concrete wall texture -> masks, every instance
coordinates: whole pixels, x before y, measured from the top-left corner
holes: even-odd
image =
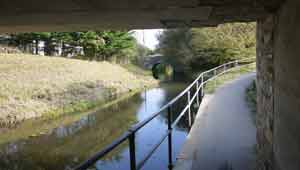
[[[300,170],[300,94],[300,40],[300,0],[288,0],[282,7],[278,13],[278,23],[275,30],[276,35],[274,38],[274,51],[275,57],[274,64],[275,68],[274,95],[274,109],[275,113],[274,130],[274,146],[275,160],[278,164],[279,169],[284,170]]]
[[[257,34],[257,55],[258,59],[257,64],[258,106],[257,123],[258,129],[257,133],[258,147],[257,145],[258,154],[257,169],[264,170],[300,170],[300,88],[300,36],[300,1],[296,0],[287,0],[276,13],[258,21]]]
[[[204,26],[215,26],[224,22],[253,21],[263,17],[268,12],[278,8],[283,0],[50,0],[22,0],[0,0],[0,32],[5,32],[48,31],[72,31],[96,29],[124,29],[159,28],[187,26],[195,27]]]
[[[274,21],[274,16],[270,15],[264,19],[258,21],[257,24],[257,101],[258,105],[256,122],[257,126],[257,164],[258,169],[262,170],[266,170],[273,169],[273,134],[274,106],[273,102],[274,98],[274,90],[273,86],[274,78],[274,67],[273,43]]]

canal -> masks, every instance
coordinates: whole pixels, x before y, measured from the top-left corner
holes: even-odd
[[[30,128],[23,128],[5,131],[0,133],[0,167],[4,170],[69,170],[101,149],[110,143],[128,129],[132,125],[145,119],[155,112],[185,88],[185,83],[165,83],[158,87],[147,90],[136,94],[109,107],[92,113],[81,116],[78,120],[67,123],[60,123],[61,120],[54,123],[50,121],[44,121],[43,123],[31,124]],[[163,113],[148,124],[136,134],[136,148],[137,162],[143,158],[157,142],[167,129],[167,123],[166,114]],[[128,143],[124,143],[104,158],[98,161],[91,169],[102,170],[129,170],[129,156]],[[167,169],[168,156],[167,143],[167,139],[158,149],[145,165],[143,170]],[[174,147],[173,159],[178,152],[186,139],[188,131],[186,119],[183,119],[173,131],[173,149]],[[20,136],[43,129],[49,124],[57,126],[54,129],[33,134],[28,137],[15,138],[14,136]],[[183,99],[177,103],[173,109],[174,117],[176,117],[180,110],[183,108],[186,101]]]

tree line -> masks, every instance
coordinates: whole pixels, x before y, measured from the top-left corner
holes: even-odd
[[[187,28],[169,29],[162,32],[158,37],[159,43],[157,51],[163,55],[166,62],[170,63],[179,69],[184,71],[189,70],[205,70],[229,61],[249,57],[256,57],[256,23],[230,23],[217,26],[219,27],[195,28]]]
[[[21,33],[7,35],[6,41],[10,45],[18,47],[24,52],[35,54],[39,54],[40,50],[40,45],[43,41],[43,51],[45,55],[49,56],[58,55],[66,57],[69,56],[76,58],[101,61],[103,60],[114,61],[123,61],[134,60],[138,57],[138,53],[142,53],[146,50],[147,52],[147,48],[137,43],[136,39],[132,35],[133,33],[126,30],[118,31],[108,30],[106,31],[93,31],[71,32],[43,32]]]

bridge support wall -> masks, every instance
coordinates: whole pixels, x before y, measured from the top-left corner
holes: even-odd
[[[281,8],[272,15],[258,21],[257,32],[257,74],[258,102],[257,125],[258,129],[257,134],[258,146],[257,144],[258,154],[257,169],[262,170],[300,170],[300,9],[300,1],[296,0],[287,0],[281,7]]]
[[[270,15],[265,19],[257,21],[257,86],[257,113],[256,117],[257,131],[257,143],[258,141],[257,150],[257,166],[259,170],[263,170],[272,169],[273,163],[273,143],[274,109],[274,103],[273,105],[274,97],[274,86],[273,88],[274,80],[274,63],[273,40],[273,36],[275,20],[274,15]]]

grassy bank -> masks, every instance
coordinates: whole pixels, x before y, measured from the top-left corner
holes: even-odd
[[[140,67],[134,64],[122,64],[124,65],[120,65],[123,67],[134,74],[139,77],[140,76],[152,76],[152,72],[151,70],[147,70]]]
[[[107,102],[104,104],[95,107],[86,111],[80,112],[75,113],[77,114],[65,114],[61,116],[54,119],[48,119],[42,118],[30,119],[22,123],[17,125],[16,127],[12,128],[9,129],[5,128],[0,129],[0,146],[7,143],[12,141],[16,141],[21,139],[25,139],[29,138],[43,135],[60,126],[64,126],[69,125],[81,119],[82,117],[96,113],[104,113],[100,115],[102,116],[104,120],[112,116],[119,116],[117,115],[111,115],[104,111],[115,105],[117,105],[117,106],[121,103],[126,103],[129,98],[135,95],[138,91],[134,91],[120,95],[117,99]],[[132,122],[127,122],[132,125]]]
[[[212,80],[207,83],[204,89],[205,93],[213,93],[217,88],[225,83],[230,81],[234,79],[243,74],[249,73],[255,71],[256,67],[256,65],[254,62],[253,64],[242,66],[230,69],[227,73],[223,74]]]
[[[123,67],[105,62],[96,62],[86,61],[56,57],[49,57],[20,54],[0,54],[0,121],[1,127],[6,127],[26,119],[41,117],[50,118],[57,117],[64,114],[84,111],[92,108],[100,104],[104,104],[108,100],[119,94],[122,94],[156,84],[157,83],[151,76],[143,75],[137,75]]]

